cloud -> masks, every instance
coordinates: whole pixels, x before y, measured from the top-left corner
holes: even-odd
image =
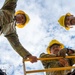
[[[25,27],[21,29],[17,28],[17,31],[20,41],[25,48],[31,53],[36,56],[39,57],[39,56],[42,52],[46,52],[46,49],[49,43],[52,39],[56,39],[60,41],[62,43],[67,47],[69,47],[75,49],[75,44],[74,46],[75,40],[75,28],[69,30],[71,31],[66,31],[65,28],[61,27],[58,22],[58,20],[60,16],[65,14],[65,13],[69,12],[73,14],[75,14],[74,6],[75,4],[75,0],[67,0],[69,1],[61,0],[18,0],[18,1],[17,5],[16,10],[20,10],[19,9],[23,10],[28,14],[30,18],[30,22]],[[10,71],[8,68],[7,70],[8,75],[13,75],[14,73],[14,75],[18,74],[19,75],[23,75],[22,63],[22,59],[12,48],[5,37],[4,38],[2,34],[0,37],[0,63],[3,64],[3,63],[8,64],[7,66],[9,67],[8,65],[11,65]],[[43,68],[43,67],[39,61],[37,64],[36,70],[38,68]],[[35,66],[31,66],[31,65],[29,62],[27,65],[28,69],[35,68]],[[5,0],[1,0],[0,5],[1,3],[1,7],[2,6]],[[42,73],[38,73],[40,74],[32,74],[35,75],[45,75]],[[16,60],[18,61],[15,61]]]

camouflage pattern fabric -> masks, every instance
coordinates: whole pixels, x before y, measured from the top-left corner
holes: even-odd
[[[63,67],[61,64],[60,65],[58,60],[44,60],[42,61],[41,61],[45,69],[52,68]],[[64,71],[58,71],[46,72],[46,75],[68,75],[66,74],[70,72],[70,70],[64,70],[66,71],[62,70]],[[56,55],[52,54],[48,54],[42,53],[41,55],[40,53],[40,58],[49,58],[56,57]],[[68,59],[64,58],[68,61],[69,65],[67,66],[73,66],[71,65],[75,64],[75,58]],[[75,54],[71,54],[70,56],[75,56]],[[65,66],[64,65],[64,67],[65,67]]]
[[[0,28],[0,34],[2,34],[3,33],[6,38],[7,38],[11,45],[18,54],[24,58],[29,55],[32,55],[20,44],[17,33],[16,32],[16,27],[15,29],[16,25],[16,20],[15,22],[14,17],[15,9],[17,4],[17,0],[5,0],[3,7],[0,9],[0,26],[1,30]]]

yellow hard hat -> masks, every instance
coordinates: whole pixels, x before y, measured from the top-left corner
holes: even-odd
[[[64,45],[55,39],[53,39],[49,44],[49,46],[47,48],[47,53],[50,54],[50,47],[54,44],[59,44],[61,47],[62,50],[64,47]]]
[[[25,15],[26,18],[26,22],[23,24],[17,24],[15,25],[19,28],[22,28],[28,23],[30,19],[28,15],[23,11],[22,10],[18,10],[15,14],[15,16],[19,14],[21,14]]]
[[[66,30],[69,30],[70,28],[71,27],[66,27],[65,24],[65,17],[67,16],[71,16],[70,12],[69,14],[68,12],[67,14],[60,17],[58,21],[61,26],[65,27]]]

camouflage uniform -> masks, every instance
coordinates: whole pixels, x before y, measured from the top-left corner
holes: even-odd
[[[7,38],[11,45],[18,54],[24,58],[29,55],[31,55],[21,44],[19,41],[18,36],[16,32],[16,27],[15,29],[16,25],[16,20],[15,22],[14,17],[15,9],[17,4],[17,0],[5,0],[5,2],[3,6],[0,10],[0,33],[2,34],[3,33],[6,38]]]
[[[41,61],[45,69],[51,68],[55,68],[54,67],[56,68],[61,67],[65,67],[58,63],[60,62],[57,60],[43,60]],[[70,70],[64,70],[66,71],[62,70],[64,71],[58,71],[46,72],[46,75],[68,75],[66,74],[70,72]],[[52,54],[48,54],[42,53],[41,55],[40,53],[40,58],[47,58],[52,57],[56,57],[56,55]],[[71,65],[75,64],[75,58],[68,59],[64,58],[66,60],[67,60],[69,65],[67,66],[73,66]],[[73,56],[74,55],[75,57],[75,53],[72,54],[68,56]]]

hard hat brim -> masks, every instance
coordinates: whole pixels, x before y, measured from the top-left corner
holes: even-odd
[[[25,15],[26,19],[25,23],[23,24],[17,24],[15,25],[19,28],[22,28],[28,23],[30,19],[28,15],[23,11],[22,10],[18,10],[15,14],[16,17],[17,14],[21,14]]]
[[[54,44],[59,44],[61,47],[62,50],[64,47],[64,45],[58,41],[54,39],[55,40],[52,40],[47,48],[47,53],[50,54],[51,52],[50,51],[50,47]]]
[[[65,15],[61,16],[59,20],[58,19],[59,24],[67,30],[71,29],[69,28],[71,27],[67,27],[65,24],[65,18],[66,16],[70,16],[72,14],[68,13]]]

